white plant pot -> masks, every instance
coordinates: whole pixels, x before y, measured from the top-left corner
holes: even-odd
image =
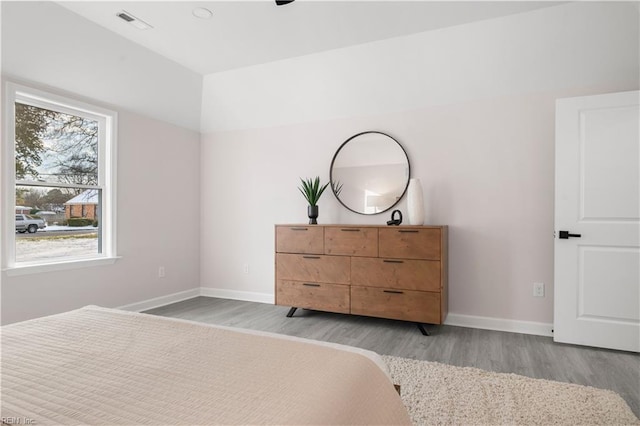
[[[413,178],[415,179],[410,179],[407,191],[407,201],[408,219],[410,225],[424,225],[424,203],[422,186],[420,180]]]

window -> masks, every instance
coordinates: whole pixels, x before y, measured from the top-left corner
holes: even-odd
[[[99,107],[8,82],[6,92],[5,139],[3,193],[4,217],[8,219],[3,222],[3,266],[9,273],[19,271],[34,272],[113,261],[115,257],[115,181],[116,113]]]

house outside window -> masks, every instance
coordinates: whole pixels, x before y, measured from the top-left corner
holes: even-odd
[[[3,252],[2,267],[10,273],[27,273],[113,262],[116,257],[115,230],[116,113],[90,104],[12,83],[7,83],[5,105],[5,137],[3,173]],[[23,211],[28,210],[33,220],[44,220],[47,225],[31,235],[17,229],[13,214],[9,214],[8,207],[18,212],[18,207]]]
[[[99,193],[95,190],[91,189],[85,191],[69,200],[65,204],[65,219],[76,218],[98,219],[98,213]]]

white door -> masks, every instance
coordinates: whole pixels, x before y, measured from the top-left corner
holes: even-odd
[[[554,315],[554,340],[560,342],[640,352],[640,127],[639,91],[618,93],[557,100],[556,106],[556,139]]]

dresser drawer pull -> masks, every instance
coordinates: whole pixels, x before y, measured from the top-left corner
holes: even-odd
[[[345,228],[341,229],[341,231],[348,232],[359,232],[360,230],[361,229],[353,228]]]
[[[303,258],[308,259],[320,259],[320,256],[303,256]]]
[[[405,233],[419,233],[419,230],[398,230],[398,232]]]
[[[392,260],[384,259],[383,262],[386,263],[396,263],[401,264],[405,262],[402,260]]]
[[[320,284],[307,283],[303,283],[303,286],[316,287],[320,287]]]
[[[403,291],[389,290],[382,290],[386,293],[397,294],[401,294],[405,293]]]
[[[307,231],[308,229],[309,228],[301,227],[291,227],[293,228],[289,228],[293,231]]]

